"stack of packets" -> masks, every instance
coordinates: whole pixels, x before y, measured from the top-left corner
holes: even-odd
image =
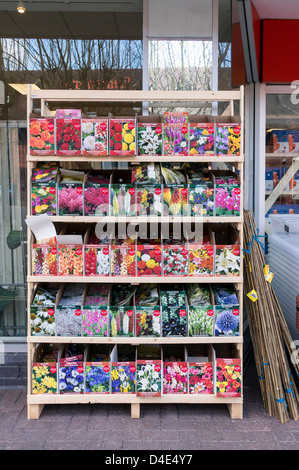
[[[182,286],[178,285],[176,286],[163,286],[163,289],[161,289],[161,297],[162,319],[162,337],[173,336],[187,336],[187,302],[185,290],[183,290]]]
[[[38,287],[33,293],[33,298],[30,304],[30,328],[32,336],[55,336],[55,307],[56,299],[58,292],[58,288],[52,287],[47,288],[43,287]]]
[[[111,304],[109,309],[110,319],[110,336],[114,337],[117,336],[134,336],[134,295],[136,290],[135,286],[119,285],[113,289]]]
[[[135,293],[135,330],[135,336],[161,336],[161,315],[158,285],[152,284],[140,284]]]
[[[84,357],[83,353],[78,346],[73,345],[69,345],[65,347],[65,352],[61,355],[64,356],[59,359],[59,394],[77,393],[82,394],[84,393]]]
[[[214,336],[214,309],[211,289],[209,286],[194,284],[190,284],[186,286],[186,292],[189,306],[188,309],[188,336]]]
[[[227,286],[223,286],[212,286],[212,290],[214,298],[215,306],[215,336],[239,336],[240,332],[240,310],[238,297],[236,292],[234,288]]]
[[[111,286],[107,285],[89,285],[84,299],[83,297],[83,317],[82,321],[83,331],[83,336],[97,336],[104,337],[108,336],[109,331],[109,322],[108,307],[110,303]]]
[[[56,313],[56,332],[57,336],[81,336],[82,332],[82,309],[81,311],[83,293],[84,293],[85,286],[80,284],[67,284],[66,286],[62,285],[57,298]]]
[[[56,186],[59,170],[59,165],[57,162],[49,163],[44,162],[38,164],[32,172],[32,184],[31,191],[32,211],[32,215],[37,215],[46,213],[53,216],[57,214],[57,209]]]

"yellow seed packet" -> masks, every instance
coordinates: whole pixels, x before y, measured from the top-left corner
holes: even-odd
[[[254,303],[257,299],[258,300],[257,292],[253,289],[251,292],[247,293],[247,295]]]

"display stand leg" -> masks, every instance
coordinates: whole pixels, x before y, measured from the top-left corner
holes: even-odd
[[[241,404],[227,404],[228,409],[230,414],[231,419],[243,419],[243,405]]]
[[[40,416],[42,412],[44,405],[40,404],[30,404],[32,405],[27,405],[27,415],[28,419],[39,419]]]
[[[135,418],[139,419],[140,417],[140,404],[138,403],[133,403],[135,404],[131,404],[131,418]]]

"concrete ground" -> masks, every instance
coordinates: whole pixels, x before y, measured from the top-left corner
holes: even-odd
[[[297,420],[282,424],[274,417],[269,417],[263,407],[258,380],[253,362],[245,374],[244,385],[244,420],[231,420],[226,405],[141,405],[141,419],[131,419],[129,405],[46,405],[39,420],[27,420],[26,407],[26,389],[8,389],[0,388],[0,450],[158,450],[193,450],[198,449],[215,450],[299,450],[299,425]]]

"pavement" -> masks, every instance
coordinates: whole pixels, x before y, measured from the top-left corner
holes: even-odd
[[[244,420],[231,420],[226,405],[142,405],[140,419],[130,418],[130,405],[101,405],[97,404],[75,405],[45,405],[39,420],[28,420],[26,410],[26,389],[0,388],[0,450],[136,450],[167,451],[191,450],[299,450],[299,421],[292,420],[282,425],[275,417],[269,417],[263,406],[255,365],[252,361],[246,372],[244,379]]]

